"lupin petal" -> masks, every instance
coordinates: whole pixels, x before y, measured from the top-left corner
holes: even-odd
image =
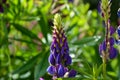
[[[119,37],[120,37],[120,26],[118,26],[117,31],[116,31]]]
[[[103,53],[101,52],[106,50],[106,45],[104,40],[102,43],[102,44],[99,45],[99,50],[100,56],[101,54]]]
[[[74,76],[78,73],[74,70],[70,70],[69,75],[67,76],[72,77],[76,77]]]
[[[64,51],[64,47],[63,46],[61,50],[61,54],[62,56],[65,52]]]
[[[53,42],[51,44],[50,48],[52,51],[55,47],[56,42],[57,43],[55,38],[53,38]]]
[[[103,45],[101,43],[99,46],[99,50],[100,56],[103,50]]]
[[[115,43],[118,45],[120,45],[120,40],[115,40]]]
[[[120,8],[119,7],[117,14],[119,18],[120,16]]]
[[[54,75],[56,72],[56,70],[54,66],[50,66],[47,68],[47,72],[51,75]]]
[[[61,64],[61,54],[58,54],[57,58],[56,59],[56,64]]]
[[[111,35],[115,33],[115,29],[111,26],[110,27],[110,35]]]
[[[72,62],[72,61],[71,57],[67,54],[65,54],[64,57],[65,62],[65,66],[67,66],[71,64]]]
[[[115,42],[117,43],[115,44],[120,44],[120,42],[118,40],[114,40],[114,38],[110,37],[109,41],[110,45],[109,54],[109,58],[112,59],[116,57],[118,53],[117,49],[116,49],[113,47]],[[106,45],[104,40],[103,43],[99,45],[99,52],[102,57],[102,52],[104,51],[105,53],[106,49]]]
[[[65,68],[64,69],[65,74],[67,71],[68,73],[68,68],[67,67]]]
[[[64,67],[61,65],[59,65],[58,71],[58,75],[59,77],[63,77],[65,72],[64,71]]]
[[[65,49],[68,49],[69,50],[68,44],[66,40],[65,39],[64,45]]]
[[[49,63],[53,65],[55,65],[55,59],[53,55],[54,54],[50,54],[49,59]]]
[[[110,44],[110,46],[113,46],[115,41],[114,38],[111,37],[109,40]]]
[[[54,49],[51,54],[53,54],[55,58],[57,58],[58,54],[56,50],[57,49]]]
[[[118,53],[117,49],[116,49],[113,47],[111,47],[109,53],[110,51],[109,56],[109,58],[112,59],[116,57]]]

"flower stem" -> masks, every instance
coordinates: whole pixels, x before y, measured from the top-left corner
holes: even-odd
[[[103,80],[106,80],[106,54],[103,58]]]
[[[106,80],[107,75],[106,72],[106,64],[108,57],[108,56],[110,53],[109,54],[110,46],[110,41],[109,43],[110,35],[110,12],[111,2],[110,4],[111,0],[102,0],[101,5],[102,14],[104,14],[103,18],[105,22],[105,27],[106,25],[105,29],[106,27],[105,32],[105,44],[106,48],[105,52],[102,53],[103,57],[102,56],[103,64],[103,80]]]

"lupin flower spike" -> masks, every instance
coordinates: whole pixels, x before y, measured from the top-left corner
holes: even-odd
[[[102,0],[101,4],[101,8],[102,14],[104,18],[105,22],[110,18],[110,10],[111,4],[111,0]]]
[[[117,49],[115,48],[114,47],[115,40],[112,36],[113,33],[115,32],[114,29],[110,24],[110,14],[111,0],[101,0],[101,8],[102,16],[105,22],[105,39],[99,46],[99,52],[102,58],[103,64],[103,80],[107,80],[106,71],[106,62],[109,60],[107,59],[112,59],[116,57],[118,53]]]
[[[105,40],[101,43],[103,44],[100,44],[99,48],[99,52],[102,58],[103,57],[106,59],[110,59],[108,58],[112,59],[116,57],[117,56],[117,52],[118,52],[114,47],[115,39],[111,36],[115,33],[115,29],[110,25],[110,18],[109,20],[110,16],[110,10],[111,2],[110,4],[111,0],[102,0],[101,4],[101,8],[102,14],[105,16],[102,16],[104,19],[106,25],[105,29],[106,27],[105,32],[106,32],[105,36]],[[118,14],[120,15],[120,11]],[[119,30],[118,31],[119,33]]]
[[[55,78],[64,77],[75,77],[76,73],[76,71],[72,70],[68,71],[70,70],[66,67],[69,66],[72,62],[72,60],[69,54],[69,49],[66,36],[65,35],[64,31],[62,27],[62,25],[61,18],[59,14],[56,14],[54,18],[54,22],[53,33],[53,40],[51,44],[50,51],[50,55],[48,60],[49,60],[50,65],[47,69],[47,72],[51,75],[53,76],[53,80],[57,79]]]

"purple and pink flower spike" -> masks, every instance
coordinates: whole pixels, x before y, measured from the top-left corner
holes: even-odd
[[[50,51],[50,55],[48,60],[50,64],[51,65],[47,68],[47,72],[51,75],[53,76],[53,80],[57,78],[64,77],[75,77],[76,75],[76,71],[74,70],[70,70],[66,67],[68,66],[72,63],[72,59],[69,54],[69,49],[68,45],[67,38],[65,35],[65,33],[62,27],[61,20],[61,18],[59,14],[56,14],[54,18],[54,22],[53,33],[53,40],[51,44]]]

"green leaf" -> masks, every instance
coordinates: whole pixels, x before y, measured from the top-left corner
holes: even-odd
[[[95,76],[99,76],[100,72],[102,72],[102,70],[103,64],[101,64],[98,69],[97,71],[97,75]]]
[[[87,37],[82,39],[78,41],[76,41],[72,44],[74,45],[78,45],[81,46],[85,45],[86,46],[91,46],[96,45],[100,38],[100,36],[94,36],[92,37]]]
[[[92,75],[86,72],[82,69],[78,68],[80,69],[77,69],[75,70],[82,74],[91,78],[92,78]]]
[[[40,80],[38,79],[46,73],[46,70],[48,66],[48,60],[49,50],[46,52],[42,54],[45,54],[41,57],[43,57],[42,60],[38,63],[39,64],[35,66],[35,69],[34,72],[35,70],[34,75],[35,80]]]
[[[95,65],[93,65],[93,78],[96,79],[97,79],[97,64]]]
[[[12,25],[19,31],[23,34],[31,38],[32,39],[36,39],[42,42],[36,35],[37,34],[32,33],[31,31],[19,24],[17,24],[13,23]]]
[[[41,54],[40,52],[39,54],[35,56],[29,60],[24,64],[20,67],[18,68],[14,71],[13,72],[12,74],[18,74],[26,71],[32,68],[36,63]]]
[[[93,75],[94,79],[98,79],[99,75],[102,70],[103,64],[102,64],[98,67],[96,63],[94,66],[93,64]]]
[[[76,23],[75,23],[67,29],[67,32],[71,31],[76,25]]]
[[[28,44],[36,44],[36,45],[38,44],[32,41],[25,40],[16,38],[9,38],[7,39],[14,40],[27,43]]]
[[[33,21],[34,20],[38,21],[41,20],[37,17],[26,17],[24,18],[19,18],[19,20],[24,21]],[[34,16],[34,15],[33,14],[33,16]]]
[[[47,18],[45,17],[46,15],[40,11],[39,13],[41,16],[39,22],[40,27],[44,37],[45,37],[46,41],[48,41],[47,36],[48,31],[48,27]]]

